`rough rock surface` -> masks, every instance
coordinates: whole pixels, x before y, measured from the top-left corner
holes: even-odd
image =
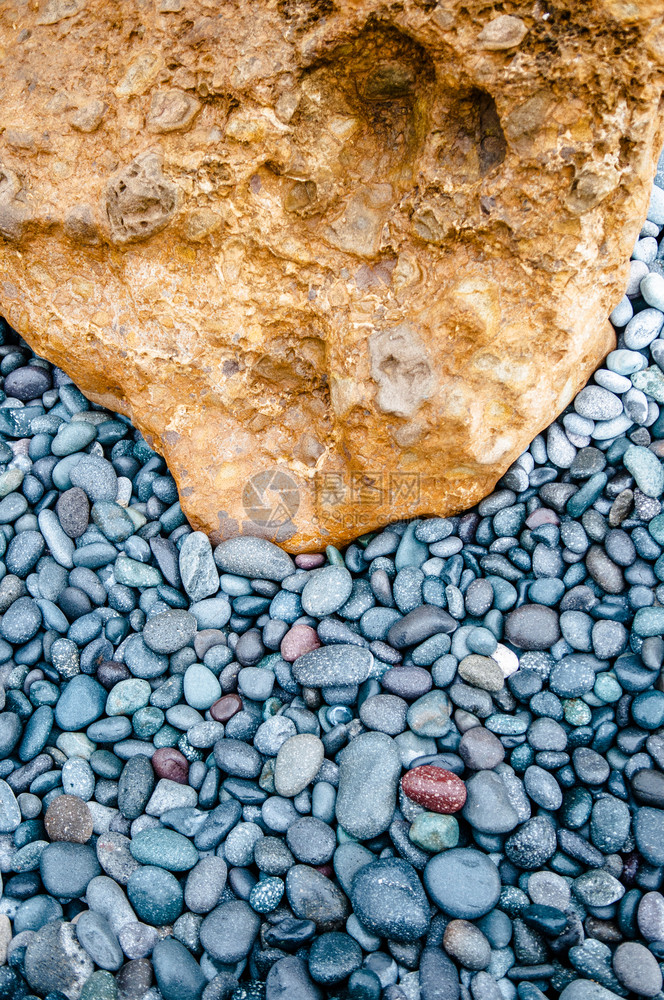
[[[660,0],[557,0],[488,5],[484,0],[408,0],[391,6],[372,0],[256,0],[252,4],[173,0],[138,5],[125,0],[37,0],[0,10],[3,80],[0,102],[0,311],[37,350],[63,366],[90,397],[131,415],[178,478],[182,503],[193,524],[219,539],[239,532],[262,533],[297,551],[348,539],[394,517],[464,509],[485,494],[532,437],[566,405],[613,342],[605,317],[624,292],[627,262],[645,207],[663,131],[659,100],[664,82],[664,24]]]

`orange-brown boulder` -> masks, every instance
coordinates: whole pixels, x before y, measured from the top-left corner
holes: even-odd
[[[485,494],[525,446],[569,401],[614,342],[606,317],[624,292],[627,260],[645,212],[657,154],[663,139],[664,17],[661,0],[514,0],[400,0],[228,0],[13,0],[0,10],[0,311],[36,350],[62,366],[92,399],[129,415],[169,463],[190,521],[219,539],[240,532],[267,535],[294,552],[342,542],[396,517],[459,511]]]

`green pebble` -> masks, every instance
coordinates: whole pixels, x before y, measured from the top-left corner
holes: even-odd
[[[610,673],[602,673],[598,675],[593,688],[593,693],[602,701],[608,704],[617,702],[624,693],[614,674]]]
[[[182,912],[183,904],[183,889],[173,874],[159,867],[146,866],[139,868],[132,873],[127,884],[127,895],[140,920],[155,926],[162,926],[172,924]]]
[[[424,812],[416,816],[409,830],[409,838],[413,843],[427,851],[438,852],[455,847],[459,840],[459,826],[457,821],[453,816],[429,812]]]
[[[325,550],[327,559],[330,565],[345,566],[344,558],[337,548],[331,545],[328,545]]]
[[[89,759],[91,755],[96,749],[97,745],[93,742],[82,732],[63,732],[58,737],[56,741],[56,747],[64,753],[68,758],[73,757],[81,757],[85,759]]]
[[[652,637],[664,634],[664,608],[660,607],[648,607],[639,609],[636,613],[633,623],[633,630],[640,638]],[[659,564],[663,557],[660,557],[657,562]],[[657,574],[657,563],[655,570]]]
[[[166,723],[155,735],[153,741],[155,748],[170,747],[176,746],[180,737],[181,733],[173,727]]]
[[[608,480],[606,473],[596,473],[569,499],[566,505],[566,509],[568,514],[573,517],[580,517],[597,499],[601,494]]]
[[[110,972],[102,970],[97,970],[86,981],[80,993],[80,1000],[116,1000],[118,993],[117,985],[114,978]]]
[[[664,514],[660,514],[656,516],[649,522],[648,527],[649,532],[658,544],[664,545]]]
[[[573,699],[563,700],[563,712],[565,720],[571,725],[576,727],[587,725],[591,722],[592,716],[590,707],[581,699]]]
[[[634,387],[644,392],[658,402],[664,402],[664,376],[660,370],[655,364],[646,369],[636,372],[631,375],[631,380]]]
[[[134,560],[121,553],[117,558],[114,565],[114,570],[116,582],[131,587],[156,587],[163,583],[161,572],[155,567]]]
[[[167,828],[155,828],[142,831],[132,838],[130,845],[130,851],[135,860],[144,865],[154,866],[177,872],[188,871],[196,865],[199,859],[197,850],[192,842],[185,836]]]
[[[96,427],[84,422],[62,424],[51,446],[52,454],[61,458],[81,451],[94,441],[96,436]]]
[[[9,469],[0,475],[0,498],[3,498],[20,487],[24,477],[24,471],[15,468]]]
[[[450,728],[450,721],[451,707],[449,699],[443,691],[435,689],[417,699],[409,708],[407,714],[408,725],[413,732],[419,736],[436,738],[444,735]]]
[[[664,469],[660,461],[654,453],[644,446],[633,446],[628,448],[623,457],[623,464],[633,476],[639,489],[648,496],[654,498],[660,497],[664,491]]]
[[[136,529],[132,519],[124,508],[115,502],[97,501],[91,509],[91,516],[94,523],[111,542],[123,542],[132,535]]]
[[[136,735],[140,739],[148,739],[156,734],[163,725],[165,716],[162,710],[153,706],[147,706],[138,710],[132,717],[132,726]]]
[[[107,716],[130,715],[147,705],[151,694],[151,688],[148,681],[140,678],[132,678],[119,682],[110,690],[106,704],[106,712]]]

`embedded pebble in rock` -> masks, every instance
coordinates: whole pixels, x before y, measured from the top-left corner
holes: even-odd
[[[337,549],[291,556],[267,539],[245,535],[213,544],[187,524],[165,464],[128,421],[88,402],[63,372],[34,357],[8,325],[0,321],[0,564],[0,1000],[81,1000],[380,1000],[613,1000],[620,995],[658,997],[662,989],[664,825],[664,512],[664,414],[663,267],[664,187],[655,186],[654,206],[635,246],[629,293],[612,313],[618,345],[566,411],[523,453],[475,509],[450,517],[397,522]],[[655,184],[664,184],[664,159]]]

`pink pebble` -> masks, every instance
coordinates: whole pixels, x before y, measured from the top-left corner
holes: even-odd
[[[321,645],[316,632],[312,627],[304,624],[296,624],[288,631],[282,640],[280,647],[281,655],[286,662],[293,662],[302,655],[317,648]]]
[[[543,507],[537,509],[527,517],[525,524],[530,530],[546,524],[559,525],[560,521],[558,516],[553,510]]]
[[[325,556],[320,553],[304,553],[295,556],[295,563],[299,568],[307,570],[322,566],[325,562]]]

